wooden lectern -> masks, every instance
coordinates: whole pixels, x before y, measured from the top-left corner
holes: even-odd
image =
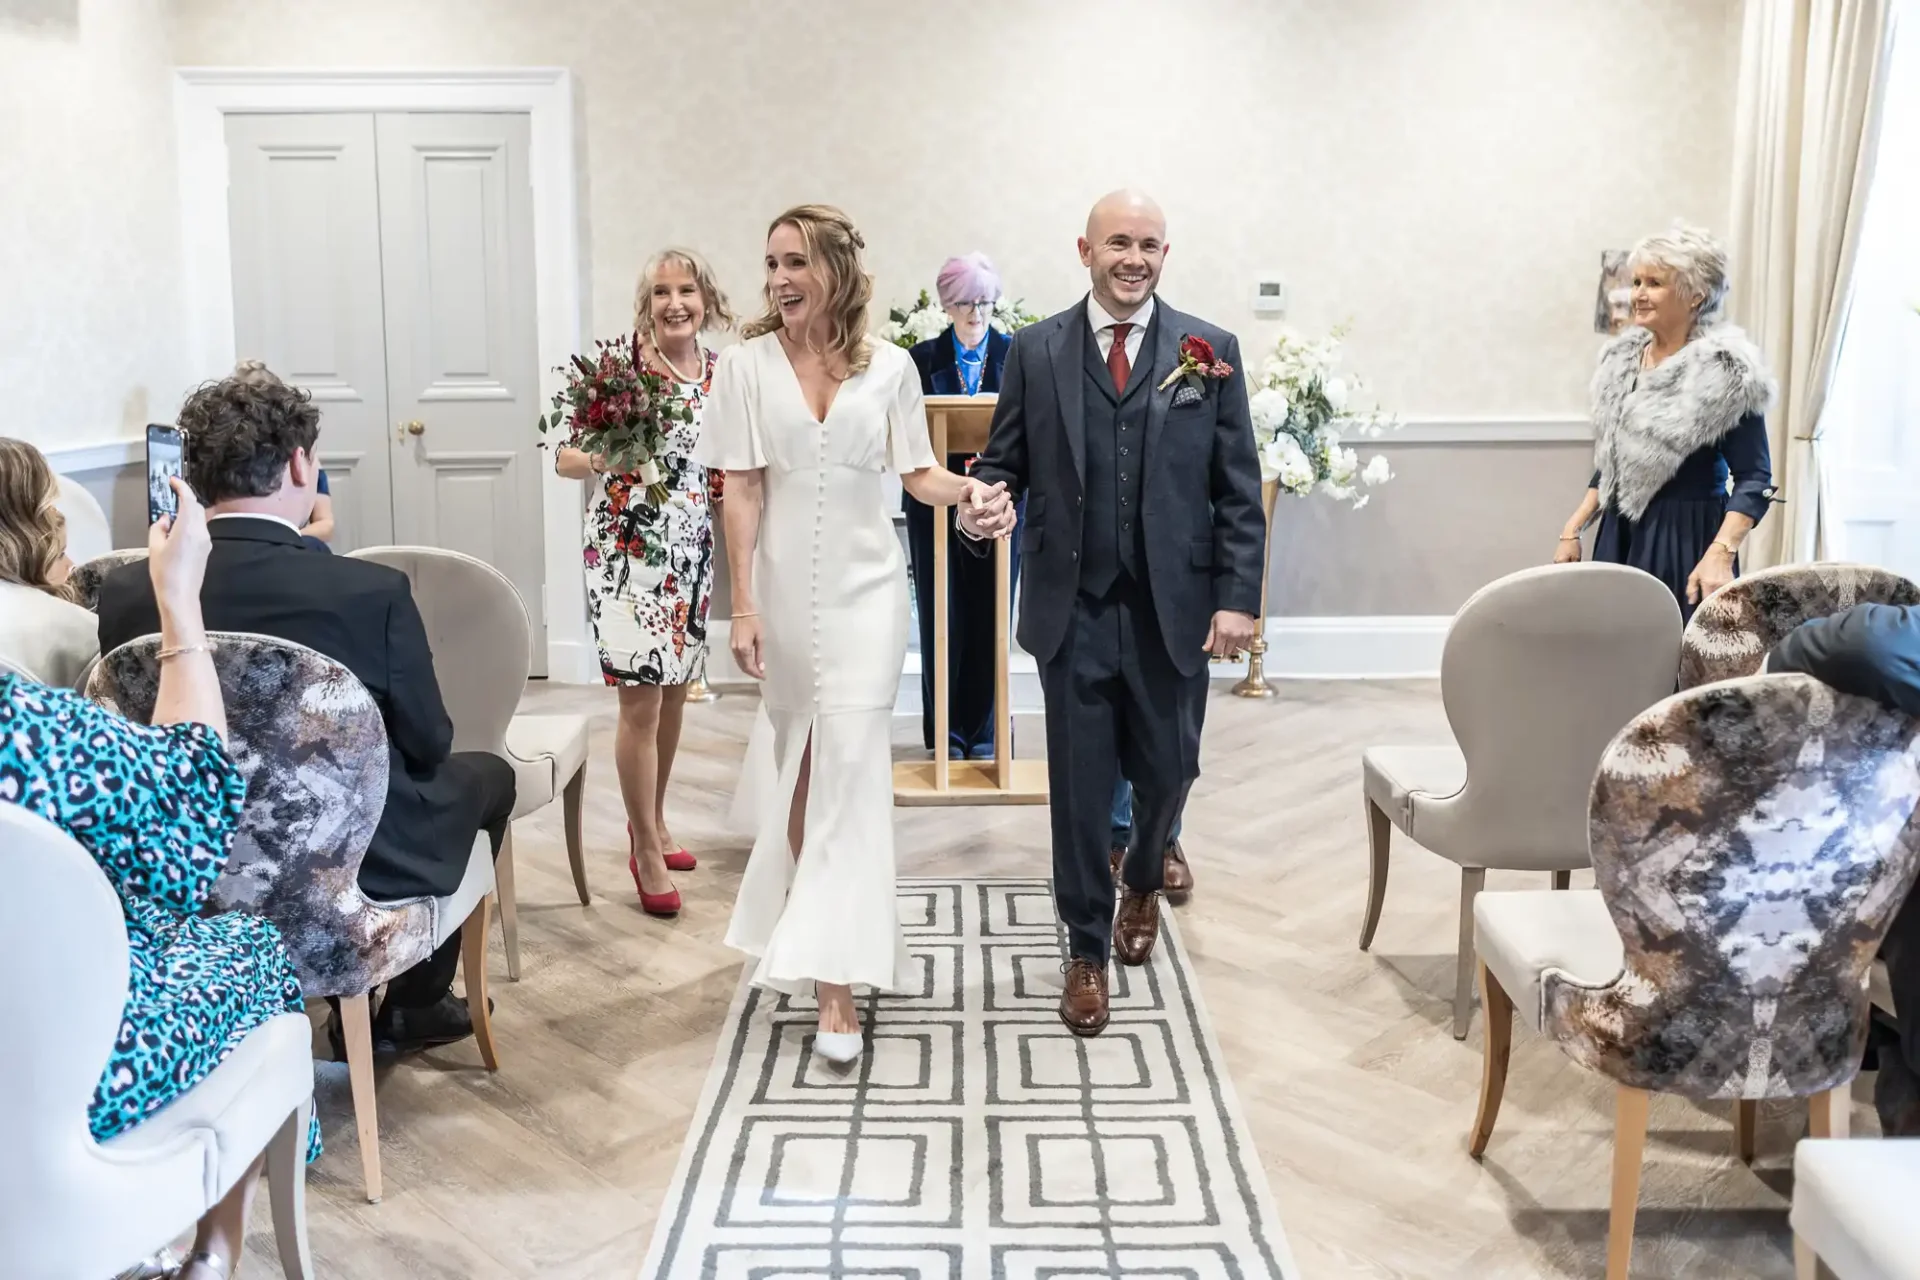
[[[918,600],[918,608],[933,608],[934,653],[922,655],[922,678],[934,680],[935,747],[933,760],[900,762],[894,765],[894,795],[897,806],[1009,804],[1043,804],[1048,802],[1047,764],[1043,759],[1013,759],[1009,678],[1011,551],[1004,539],[992,549],[995,562],[995,755],[991,761],[955,761],[949,759],[949,544],[953,515],[948,507],[934,507],[932,600]],[[974,396],[929,396],[926,400],[933,454],[943,464],[950,453],[977,453],[986,447],[997,396],[986,394]]]

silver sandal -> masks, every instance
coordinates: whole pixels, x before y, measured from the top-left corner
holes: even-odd
[[[195,1250],[185,1257],[176,1271],[169,1274],[175,1278],[184,1275],[188,1269],[196,1265],[203,1265],[212,1270],[219,1280],[227,1280],[230,1274],[230,1263],[213,1253],[203,1250]]]

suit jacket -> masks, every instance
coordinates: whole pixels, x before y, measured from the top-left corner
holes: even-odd
[[[1841,692],[1868,697],[1907,715],[1920,715],[1920,608],[1869,603],[1855,606],[1829,617],[1811,620],[1791,631],[1768,656],[1765,670],[1774,674],[1796,672],[1810,675]]]
[[[342,663],[365,685],[378,704],[390,741],[388,799],[359,874],[360,886],[379,901],[452,893],[465,870],[472,840],[471,804],[462,802],[463,779],[446,770],[454,733],[437,685],[430,646],[406,576],[392,568],[349,558],[315,554],[291,528],[267,519],[232,517],[210,521],[212,544],[202,592],[203,621],[209,630],[253,632],[299,643]],[[113,572],[102,585],[98,613],[102,653],[160,629],[148,566],[140,561]]]
[[[1238,344],[1235,336],[1159,302],[1133,376],[1151,378],[1141,503],[1148,590],[1170,658],[1181,673],[1193,676],[1206,666],[1205,640],[1215,610],[1258,614],[1265,540],[1259,471]],[[1079,590],[1086,471],[1085,350],[1095,342],[1083,301],[1013,335],[990,437],[971,474],[988,483],[1005,482],[1012,494],[1026,498],[1021,571],[1020,644],[1040,662],[1051,661],[1063,642]],[[1179,342],[1188,334],[1205,338],[1234,371],[1223,380],[1204,379],[1201,397],[1176,409],[1171,405],[1185,380],[1163,390],[1158,386],[1177,367]]]

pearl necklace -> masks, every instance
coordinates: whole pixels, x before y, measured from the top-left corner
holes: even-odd
[[[671,376],[675,378],[679,383],[687,385],[697,385],[704,380],[704,355],[696,342],[695,347],[696,355],[701,367],[701,376],[689,376],[681,372],[666,354],[663,348],[656,345],[653,349],[653,353]]]

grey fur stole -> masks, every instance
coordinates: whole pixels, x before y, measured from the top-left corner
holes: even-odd
[[[1652,332],[1632,326],[1603,347],[1592,385],[1595,455],[1603,510],[1610,501],[1628,518],[1640,520],[1658,491],[1672,479],[1687,456],[1722,439],[1747,414],[1768,412],[1778,390],[1758,348],[1739,327],[1723,323],[1700,331],[1666,362],[1648,371],[1640,366]]]

